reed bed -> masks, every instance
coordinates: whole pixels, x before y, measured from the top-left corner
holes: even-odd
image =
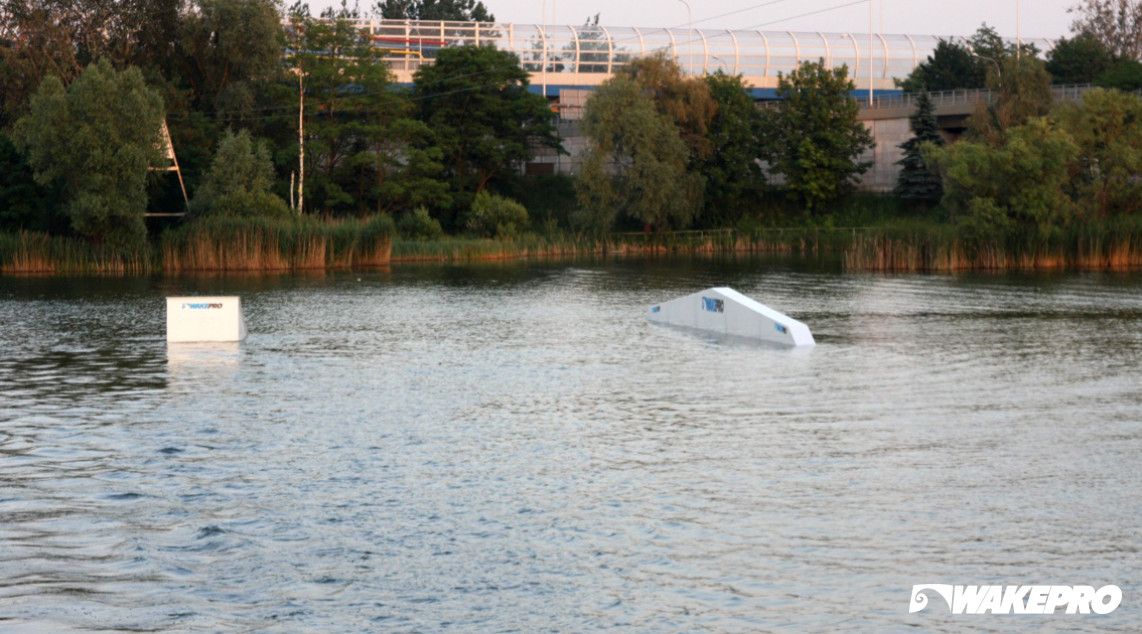
[[[315,219],[203,218],[163,234],[154,246],[143,245],[133,250],[100,247],[80,239],[32,233],[0,234],[0,274],[137,274],[160,270],[165,272],[317,270],[380,267],[393,262],[445,262],[552,257],[742,253],[802,255],[808,257],[824,254],[840,255],[845,270],[855,272],[931,272],[1037,270],[1113,270],[1142,268],[1142,220],[1119,219],[1089,222],[1057,231],[1047,238],[1016,234],[984,239],[968,239],[954,224],[906,221],[865,228],[807,227],[594,235],[557,232],[544,236],[528,234],[510,241],[451,237],[430,241],[395,239],[392,218],[381,216],[371,219],[324,223]]]
[[[397,239],[393,245],[392,262],[444,261],[442,262],[542,257],[563,257],[613,255],[663,255],[685,253],[722,253],[748,249],[733,230],[688,231],[653,233],[576,234],[560,232],[545,236],[527,234],[512,241],[451,237],[430,241]]]
[[[325,223],[309,218],[272,219],[264,218],[208,218],[200,219],[163,235],[160,241],[162,269],[168,272],[207,271],[270,271],[372,267],[388,265],[391,256],[393,224],[389,216],[378,216],[368,220],[353,220]]]
[[[22,232],[14,234],[0,234],[0,274],[48,274],[71,275],[85,274],[108,275],[137,274],[149,272],[154,266],[151,249],[146,245],[131,249],[97,245],[76,238],[29,232]]]
[[[847,271],[901,272],[1009,271],[1114,270],[1142,268],[1142,222],[1129,219],[1115,219],[1089,222],[1058,230],[1046,237],[1036,234],[1015,232],[993,238],[967,239],[952,225],[934,225],[888,226],[861,230],[844,251],[844,266]]]

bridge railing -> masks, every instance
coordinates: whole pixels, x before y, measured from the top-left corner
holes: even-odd
[[[997,97],[993,91],[986,89],[961,89],[948,91],[935,91],[928,94],[934,107],[938,108],[977,103],[981,101],[991,103]],[[915,109],[921,93],[905,93],[896,95],[875,96],[870,104],[867,96],[860,96],[856,99],[863,109]],[[1093,84],[1074,84],[1070,85],[1051,85],[1052,102],[1080,101],[1085,93],[1095,88]],[[1136,94],[1142,95],[1141,89]]]

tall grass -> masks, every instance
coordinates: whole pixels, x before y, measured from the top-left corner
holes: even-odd
[[[284,219],[215,217],[199,219],[163,235],[160,242],[162,269],[171,272],[194,271],[260,271],[381,266],[389,263],[394,230],[391,217],[377,216],[367,221],[353,220],[325,223],[309,217]]]
[[[57,236],[41,233],[21,232],[14,234],[0,234],[0,273],[11,274],[135,274],[150,272],[154,266],[152,251],[148,245],[142,244],[135,248],[120,248],[96,245],[88,241],[71,237]]]
[[[529,233],[509,241],[478,238],[449,237],[433,240],[419,240],[397,239],[394,243],[391,259],[395,262],[434,261],[459,261],[541,257],[566,257],[596,255],[661,255],[675,253],[712,253],[738,250],[737,233],[732,230],[688,231],[653,233],[623,233],[603,234],[555,232],[545,236]]]
[[[860,230],[844,254],[845,269],[852,271],[916,272],[950,272],[968,270],[1110,270],[1142,267],[1142,219],[1110,219],[1080,223],[1058,230],[1046,237],[1030,232],[1015,232],[984,239],[967,239],[951,224],[901,223]]]

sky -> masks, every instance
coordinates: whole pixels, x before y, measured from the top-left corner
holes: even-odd
[[[687,0],[692,11],[689,17],[683,0],[482,0],[499,22],[538,24],[545,20],[550,24],[582,24],[588,16],[600,14],[600,24],[606,26],[686,27],[691,18],[695,28],[718,29],[746,29],[842,32],[869,32],[869,2],[872,2],[873,31],[889,34],[935,35],[943,36],[970,35],[985,21],[1005,37],[1037,37],[1056,38],[1069,35],[1073,16],[1066,11],[1080,0]],[[309,0],[314,13],[334,2],[327,0]],[[360,7],[373,7],[375,0],[360,0]]]

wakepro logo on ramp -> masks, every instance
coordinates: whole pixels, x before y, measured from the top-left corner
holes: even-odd
[[[650,307],[647,318],[650,322],[700,330],[718,334],[749,338],[793,347],[812,346],[816,344],[807,325],[780,312],[762,304],[728,287],[716,287]]]

